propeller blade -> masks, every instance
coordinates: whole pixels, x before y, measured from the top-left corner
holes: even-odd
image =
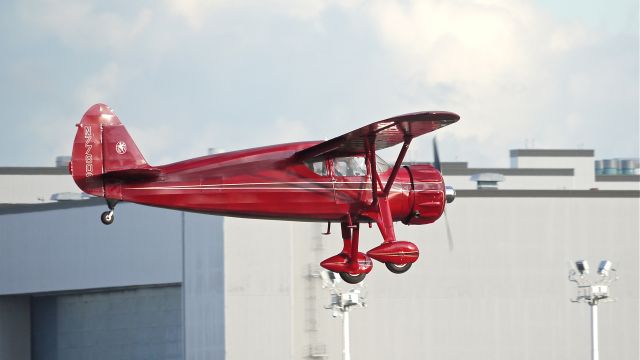
[[[453,251],[454,247],[453,237],[451,231],[449,223],[447,213],[445,208],[444,215],[444,217],[446,229],[447,237],[450,251]]]
[[[433,139],[433,143],[434,161],[434,167],[440,172],[442,172],[439,154],[437,144],[435,136]]]
[[[454,247],[453,237],[449,223],[447,213],[445,207],[443,215],[445,223],[448,242],[450,251],[453,251]],[[433,165],[438,171],[442,173],[442,168],[440,160],[436,138],[434,135],[433,142],[434,161]],[[454,196],[455,198],[455,191]]]

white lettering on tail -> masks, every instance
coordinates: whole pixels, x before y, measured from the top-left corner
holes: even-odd
[[[92,135],[91,126],[84,126],[85,152],[85,174],[87,178],[93,176],[93,157],[91,151],[93,146],[91,145]]]

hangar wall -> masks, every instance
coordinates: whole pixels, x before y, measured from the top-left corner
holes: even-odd
[[[115,223],[108,227],[101,225],[99,215],[106,208],[103,201],[91,200],[87,202],[71,202],[62,204],[28,205],[20,206],[25,212],[10,213],[0,216],[0,226],[2,230],[2,240],[0,256],[0,295],[128,286],[150,284],[179,283],[182,279],[181,256],[174,256],[181,253],[181,224],[180,213],[154,208],[144,208],[130,204],[119,204]],[[74,205],[94,205],[89,208]]]
[[[593,265],[605,258],[615,262],[620,278],[611,289],[618,301],[600,306],[600,351],[602,358],[634,360],[638,358],[638,254],[640,203],[637,192],[600,197],[588,192],[564,193],[511,192],[510,196],[489,196],[481,191],[470,191],[458,198],[447,210],[454,238],[454,249],[449,249],[443,220],[431,226],[396,226],[398,238],[416,242],[421,250],[421,258],[407,274],[394,275],[378,262],[365,281],[364,290],[368,295],[366,309],[355,309],[351,315],[351,351],[354,358],[380,359],[417,358],[457,359],[552,359],[589,358],[589,306],[568,301],[575,295],[575,286],[567,280],[570,263],[577,259],[589,259]],[[227,359],[266,358],[341,358],[341,322],[321,307],[329,303],[329,293],[313,275],[321,260],[338,252],[342,245],[339,232],[322,238],[319,234],[326,229],[320,224],[290,223],[229,218],[225,220],[225,256]],[[362,249],[370,249],[380,242],[378,230],[364,225],[361,234]]]
[[[31,299],[32,329],[32,359],[82,360],[87,359],[182,359],[182,321],[181,290],[179,286],[165,286],[108,290],[67,294],[35,296]]]
[[[117,206],[115,223],[107,227],[100,223],[99,216],[105,209],[104,202],[96,199],[34,205],[13,205],[0,207],[0,359],[29,359],[31,348],[45,350],[32,353],[34,359],[79,358],[93,358],[100,344],[96,342],[88,344],[98,330],[113,341],[130,341],[132,337],[122,339],[104,329],[97,329],[84,325],[87,319],[93,319],[90,323],[107,323],[126,332],[138,327],[145,338],[119,345],[131,348],[130,352],[114,354],[108,358],[147,358],[149,354],[161,355],[153,358],[222,358],[224,353],[223,235],[221,217],[179,212],[124,203]],[[38,333],[60,334],[61,329],[51,327],[66,321],[67,327],[78,326],[84,330],[63,331],[64,342],[46,343],[29,341],[29,334],[39,340]],[[124,316],[110,309],[125,307],[132,302],[149,311],[145,316]],[[179,333],[175,335],[175,306],[166,311],[153,311],[166,305],[160,298],[165,298],[177,304]],[[147,339],[163,329],[170,329],[164,345]],[[144,324],[169,316],[168,326],[149,330]],[[111,301],[121,292],[127,292],[126,300]],[[100,305],[84,306],[78,299]],[[52,351],[52,346],[65,348],[57,352]],[[135,314],[139,315],[140,308],[134,308]],[[173,356],[178,345],[178,357]]]
[[[30,321],[30,296],[0,296],[0,359],[31,359],[31,349],[30,334],[31,330]]]
[[[594,263],[603,257],[614,261],[621,279],[611,289],[618,302],[600,306],[601,357],[633,360],[638,359],[638,255],[640,198],[638,192],[594,192],[478,191],[461,191],[457,200],[447,210],[455,242],[450,250],[443,220],[429,226],[396,226],[399,239],[417,242],[422,257],[407,274],[394,275],[377,262],[364,284],[368,307],[352,311],[352,357],[375,359],[404,358],[560,359],[589,357],[589,314],[587,305],[570,303],[568,299],[574,295],[574,285],[566,280],[570,262],[583,257]],[[141,292],[158,287],[180,288],[183,357],[190,359],[220,358],[233,359],[261,358],[276,359],[341,358],[341,322],[322,307],[329,302],[329,293],[318,280],[319,262],[341,250],[340,232],[321,237],[325,224],[224,218],[123,204],[118,205],[115,224],[103,227],[98,218],[104,203],[91,200],[0,209],[0,358],[27,359],[33,345],[20,334],[37,332],[27,325],[35,309],[26,303],[40,296],[93,296],[94,292],[108,294],[126,289]],[[362,249],[366,251],[381,242],[377,229],[362,228]]]

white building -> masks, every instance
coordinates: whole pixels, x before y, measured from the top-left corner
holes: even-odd
[[[105,227],[98,219],[105,206],[100,199],[32,204],[0,205],[0,359],[84,359],[88,358],[167,359],[341,359],[341,323],[322,307],[329,303],[329,294],[317,277],[320,261],[338,252],[343,244],[338,233],[322,237],[323,224],[224,218],[159,209],[124,203],[117,206],[115,224]],[[603,359],[638,359],[640,196],[638,176],[624,176],[624,181],[604,181],[593,173],[593,154],[582,150],[560,157],[556,149],[545,154],[516,150],[514,167],[507,169],[474,169],[460,163],[444,163],[445,180],[459,189],[457,200],[446,209],[454,243],[449,247],[444,219],[426,226],[395,225],[398,238],[415,242],[421,249],[421,259],[404,275],[394,275],[378,262],[364,283],[368,307],[352,312],[351,350],[354,358],[381,359],[465,359],[562,359],[587,358],[589,354],[589,311],[586,305],[570,303],[576,287],[566,279],[572,260],[612,260],[621,279],[611,287],[617,302],[600,306],[600,350]],[[36,202],[58,192],[77,191],[65,169],[0,168],[1,202]],[[477,173],[499,173],[505,177],[496,190],[478,190],[470,178]],[[365,250],[380,244],[378,230],[363,228],[361,246]],[[621,189],[607,188],[605,184],[620,185]]]

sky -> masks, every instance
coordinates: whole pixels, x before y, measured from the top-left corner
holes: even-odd
[[[53,166],[56,155],[70,155],[76,124],[92,103],[108,103],[125,125],[150,164],[159,165],[206,154],[208,148],[233,150],[286,142],[328,139],[378,120],[405,113],[427,110],[446,110],[460,114],[461,121],[436,132],[442,161],[467,161],[471,167],[508,167],[510,148],[594,149],[596,158],[637,157],[640,150],[639,83],[639,9],[637,0],[422,0],[373,1],[351,0],[216,0],[114,1],[44,0],[1,1],[0,6],[0,124],[0,166]],[[432,161],[431,133],[413,141],[407,160]],[[393,160],[394,154],[386,151],[386,159]]]

